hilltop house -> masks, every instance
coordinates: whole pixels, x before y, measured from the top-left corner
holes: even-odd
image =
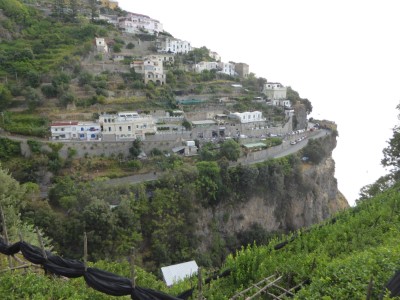
[[[99,122],[101,130],[102,140],[107,141],[126,141],[138,139],[145,140],[145,135],[149,133],[153,134],[156,133],[156,127],[152,116],[148,115],[144,116],[139,115],[137,112],[120,112],[116,114],[103,114],[99,116]]]
[[[88,122],[68,121],[63,122],[53,122],[50,127],[51,131],[51,139],[54,140],[98,140],[100,137],[100,125],[97,123]]]
[[[235,66],[235,71],[239,77],[243,78],[247,78],[249,75],[249,65],[245,63],[236,63]]]
[[[219,69],[219,62],[212,62],[202,61],[195,65],[194,68],[195,72],[201,73],[201,72],[205,70],[210,70],[208,71],[215,69],[215,70]]]
[[[167,37],[159,43],[158,48],[158,52],[165,53],[175,53],[173,54],[187,53],[192,50],[191,44],[189,42],[169,37]]]
[[[236,75],[235,68],[235,64],[231,62],[226,63],[222,62],[219,62],[219,68],[222,70],[218,72],[224,74],[232,76],[234,76]]]
[[[270,103],[274,106],[280,106],[289,108],[291,107],[291,103],[290,100],[286,99],[272,99]]]
[[[215,60],[215,61],[219,62],[221,61],[221,57],[217,52],[209,51],[209,56]]]
[[[109,48],[106,42],[105,38],[98,38],[96,37],[95,39],[96,49],[98,52],[107,53],[109,52]]]
[[[281,84],[279,83],[267,82],[269,83],[265,83],[265,84],[262,91],[266,96],[268,100],[273,100],[286,99],[287,89],[287,87],[285,87]]]
[[[102,20],[117,27],[118,25],[118,17],[115,15],[98,14],[100,15],[94,19],[98,20]]]
[[[166,75],[163,70],[163,57],[156,55],[151,55],[146,57],[145,57],[143,61],[135,61],[131,62],[130,67],[134,69],[137,74],[142,74],[144,79],[144,83],[146,84],[151,81],[155,84],[160,85],[164,85],[166,82]]]
[[[153,19],[148,16],[134,13],[128,13],[127,17],[122,17],[118,19],[118,24],[120,29],[128,33],[138,33],[142,32],[152,34],[157,34],[163,31],[163,25],[157,20]]]

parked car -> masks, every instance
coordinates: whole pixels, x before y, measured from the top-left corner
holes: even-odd
[[[298,142],[294,141],[291,141],[290,144],[292,145],[294,145]]]

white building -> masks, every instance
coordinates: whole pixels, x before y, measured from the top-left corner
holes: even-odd
[[[146,84],[150,81],[158,85],[162,85],[166,83],[166,75],[163,70],[163,55],[151,55],[146,57],[145,57],[143,61],[133,61],[130,65],[131,68],[134,68],[135,72],[143,75],[144,79],[144,83]]]
[[[145,134],[149,133],[153,134],[156,133],[156,127],[152,116],[148,115],[144,116],[139,115],[137,112],[120,112],[117,114],[104,114],[100,115],[99,120],[102,136],[103,141],[120,141],[133,140],[138,139],[145,140]]]
[[[152,34],[156,34],[163,31],[163,25],[157,20],[153,19],[148,16],[139,14],[132,13],[128,13],[127,17],[122,17],[118,19],[119,28],[124,31],[128,33],[138,33],[142,32]]]
[[[100,14],[99,17],[94,18],[97,20],[103,20],[110,24],[113,24],[114,26],[118,26],[119,22],[118,21],[118,17],[115,15],[108,15]]]
[[[291,103],[290,100],[286,99],[274,99],[270,101],[273,106],[279,106],[286,107],[290,108],[291,107]]]
[[[219,69],[219,63],[217,62],[210,62],[202,61],[194,66],[195,73],[196,72],[201,73],[202,71],[207,70]]]
[[[166,53],[172,53],[176,54],[181,53],[187,53],[192,50],[191,44],[189,42],[180,40],[178,39],[168,37],[163,41],[162,41],[159,47],[159,52]]]
[[[97,123],[87,122],[69,121],[67,122],[53,122],[51,125],[51,140],[84,140],[86,141],[91,140],[98,140],[100,137],[100,125]]]
[[[242,123],[261,122],[266,120],[266,119],[262,117],[262,112],[258,111],[255,111],[251,112],[241,112],[243,113],[236,112],[234,113],[230,113],[228,117],[231,119],[234,119]]]
[[[107,44],[104,38],[95,38],[96,48],[98,52],[108,53],[109,51],[108,45]]]
[[[268,97],[266,98],[270,100],[277,99],[286,99],[287,91],[287,87],[285,87],[281,84],[279,83],[275,83],[269,82],[265,84],[262,93],[263,93]]]
[[[215,60],[215,61],[219,62],[221,61],[221,57],[217,52],[209,51],[209,56]]]
[[[234,76],[236,75],[235,68],[235,64],[233,63],[227,62],[229,63],[219,62],[219,68],[222,70],[218,72],[221,73],[232,76]]]

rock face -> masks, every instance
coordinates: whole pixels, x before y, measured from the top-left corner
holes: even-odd
[[[246,201],[239,203],[221,204],[214,209],[200,211],[198,234],[206,240],[211,233],[212,224],[216,225],[221,236],[234,235],[249,230],[255,223],[268,232],[286,232],[311,225],[320,222],[338,212],[349,207],[348,202],[337,188],[337,181],[334,176],[335,164],[331,156],[332,152],[336,145],[336,137],[328,134],[323,140],[323,146],[328,154],[318,165],[314,165],[306,163],[301,163],[297,179],[285,184],[285,192],[280,194],[270,193],[255,193]],[[210,246],[205,243],[201,248],[206,249]]]
[[[304,105],[299,103],[300,104],[296,104],[293,108],[295,113],[294,112],[293,123],[293,130],[295,130],[307,128],[307,113],[306,109]]]

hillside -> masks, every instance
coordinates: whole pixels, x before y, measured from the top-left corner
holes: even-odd
[[[234,62],[217,62],[209,49],[203,47],[180,53],[162,50],[161,45],[173,36],[165,31],[152,34],[144,30],[134,33],[124,32],[101,17],[112,19],[130,14],[119,9],[110,9],[95,1],[34,1],[0,0],[0,163],[0,202],[4,215],[1,229],[7,229],[9,243],[22,241],[39,246],[34,227],[43,238],[45,247],[64,257],[82,260],[82,242],[87,236],[90,265],[129,277],[129,267],[115,262],[125,261],[134,246],[139,285],[177,295],[193,286],[189,280],[169,290],[160,280],[160,267],[195,259],[208,277],[213,269],[230,268],[233,276],[210,286],[203,291],[209,299],[224,299],[246,285],[276,271],[280,272],[289,286],[311,278],[314,273],[290,269],[288,265],[264,267],[256,249],[270,249],[279,240],[292,239],[285,234],[298,231],[294,240],[279,253],[289,252],[305,236],[313,236],[312,225],[322,222],[348,207],[347,201],[338,190],[332,153],[336,145],[336,123],[306,119],[312,108],[311,102],[292,89],[256,76],[252,73],[225,72],[221,65],[235,66]],[[24,275],[6,273],[0,283],[0,289],[15,298],[50,297],[56,299],[108,299],[96,291],[85,292],[84,279],[69,280],[49,279],[34,271]],[[124,140],[104,138],[117,118],[100,126],[100,117],[121,112],[135,111],[135,116],[151,119],[152,132]],[[89,124],[102,132],[95,140],[65,138],[64,134],[54,136],[50,124]],[[236,264],[247,253],[255,258],[258,265],[254,272],[246,265],[246,276]],[[327,266],[332,255],[318,250],[323,257],[322,266]],[[305,264],[315,255],[307,253],[306,260],[294,261],[293,265]],[[199,71],[199,61],[216,68]],[[127,129],[140,131],[138,125],[128,124]],[[248,244],[268,245],[243,250]],[[88,279],[79,262],[79,275]],[[195,152],[184,153],[189,143]],[[11,287],[26,285],[26,290]],[[2,267],[8,265],[2,256]],[[116,131],[122,131],[122,126],[115,126]],[[131,176],[143,179],[130,181]],[[275,89],[283,93],[275,95]],[[308,241],[307,249],[313,249]]]

